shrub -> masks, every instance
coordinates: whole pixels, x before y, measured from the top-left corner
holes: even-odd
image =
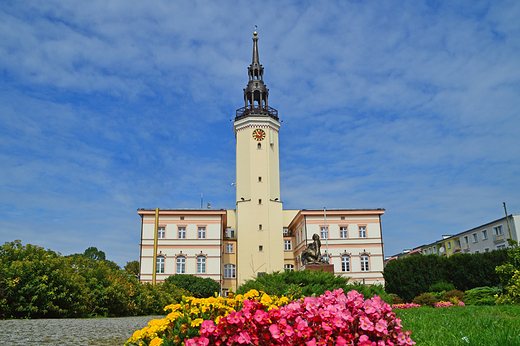
[[[188,291],[192,293],[193,297],[200,298],[208,298],[220,293],[220,284],[214,280],[210,278],[203,278],[195,276],[195,275],[177,274],[168,277],[165,281],[166,282]]]
[[[307,296],[317,296],[322,294],[328,290],[330,291],[341,288],[346,292],[349,290],[348,283],[349,279],[341,276],[326,272],[320,271],[312,271],[307,270],[303,271],[293,271],[275,272],[263,275],[252,280],[248,280],[237,289],[237,293],[242,294],[252,289],[265,292],[270,295],[285,296],[292,300]]]
[[[451,301],[452,303],[456,304],[460,301],[464,301],[464,292],[457,290],[451,290],[453,291],[446,292],[443,297],[443,300],[447,301]]]
[[[388,294],[389,298],[389,299],[388,303],[398,305],[404,304],[404,302],[402,298],[401,298],[395,294]]]
[[[414,297],[413,303],[415,304],[419,304],[423,306],[427,306],[434,307],[434,304],[438,301],[435,297],[435,296],[430,293],[425,293],[421,295],[415,298]]]
[[[463,291],[482,286],[496,286],[501,282],[494,267],[507,262],[510,256],[506,250],[496,250],[487,253],[471,254],[458,254],[448,257],[443,257],[435,255],[422,256],[414,256],[390,261],[385,267],[383,272],[387,292],[396,294],[408,302],[421,293],[431,291],[429,287],[441,281],[454,284],[455,288]]]
[[[496,304],[520,304],[520,248],[512,241],[513,248],[508,249],[509,257],[508,263],[496,267],[496,271],[499,276],[505,292],[496,299]]]
[[[432,285],[430,285],[428,291],[431,292],[438,292],[455,290],[455,286],[451,283],[448,283],[444,281],[440,281]]]
[[[183,295],[191,294],[173,285],[163,284],[154,285],[138,283],[136,279],[118,268],[113,262],[102,259],[94,260],[81,255],[75,255],[64,257],[53,251],[29,244],[24,246],[19,240],[0,245],[0,318],[47,318],[103,316],[129,316],[149,314],[162,314],[164,305],[180,301]]]
[[[469,305],[495,305],[495,294],[497,294],[501,291],[497,288],[492,288],[486,286],[480,287],[469,290],[465,292],[465,303]]]

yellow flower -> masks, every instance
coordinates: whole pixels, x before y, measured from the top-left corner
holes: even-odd
[[[270,305],[272,303],[272,299],[271,298],[268,294],[264,293],[260,301],[262,304],[266,305]]]
[[[200,324],[204,321],[203,320],[202,318],[198,318],[196,319],[191,322],[191,326],[194,327],[198,327],[196,326],[202,325]]]
[[[157,337],[155,338],[150,342],[149,346],[158,346],[162,345],[163,341],[163,339]]]

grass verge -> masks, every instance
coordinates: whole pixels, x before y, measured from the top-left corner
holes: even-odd
[[[520,306],[466,306],[464,307],[434,308],[416,308],[405,310],[393,310],[401,318],[404,329],[412,331],[411,338],[420,346],[455,346],[459,345],[470,346],[478,345],[487,346],[499,345],[504,346],[520,346]]]

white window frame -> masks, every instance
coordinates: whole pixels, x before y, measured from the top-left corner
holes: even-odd
[[[186,227],[178,227],[178,239],[186,239]]]
[[[326,253],[322,255],[322,259],[325,261],[328,261],[330,264],[330,258],[328,254]]]
[[[450,249],[451,249],[451,242],[447,242],[447,248]]]
[[[472,233],[472,237],[473,243],[477,243],[478,241],[478,234],[476,233]]]
[[[184,256],[178,256],[176,259],[176,274],[185,274],[186,272],[186,257]]]
[[[359,226],[359,238],[367,238],[366,226]]]
[[[234,244],[232,243],[227,243],[226,246],[226,253],[234,253]]]
[[[503,234],[503,230],[502,225],[498,225],[500,226],[494,227],[495,236],[496,235],[501,235]]]
[[[164,239],[165,237],[165,228],[167,227],[163,226],[159,226],[158,229],[158,239]]]
[[[236,266],[233,264],[226,264],[224,267],[224,278],[227,279],[235,279],[236,277]]]
[[[485,229],[486,230],[482,230],[482,240],[487,240],[488,238],[487,230]]]
[[[201,239],[205,239],[206,237],[206,227],[198,227],[198,238]]]
[[[350,256],[345,254],[341,256],[341,264],[342,272],[350,272]]]
[[[292,240],[284,240],[284,251],[292,251]]]
[[[366,254],[362,254],[360,257],[361,266],[361,270],[362,272],[366,272],[370,271],[370,265],[369,256]]]
[[[327,227],[323,226],[324,227],[320,227],[320,238],[323,239],[329,239],[328,236],[328,225]]]
[[[165,257],[163,256],[157,256],[156,263],[156,273],[160,274],[164,274],[165,270]]]
[[[343,239],[348,239],[348,227],[346,226],[341,226],[340,229],[340,238]]]
[[[206,257],[202,255],[198,255],[200,256],[197,256],[197,274],[205,274],[206,272]]]
[[[284,266],[284,270],[287,271],[294,271],[294,265],[292,264],[285,264]]]

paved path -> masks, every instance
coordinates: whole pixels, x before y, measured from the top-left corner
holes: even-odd
[[[123,345],[132,335],[135,330],[144,328],[151,319],[162,317],[147,316],[143,317],[107,318],[77,319],[45,319],[23,320],[0,320],[0,345],[78,345],[101,346],[110,346]]]

